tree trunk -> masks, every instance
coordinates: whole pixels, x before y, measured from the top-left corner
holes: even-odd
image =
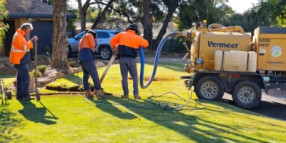
[[[110,0],[107,4],[102,12],[98,15],[93,24],[91,28],[94,29],[96,28],[98,23],[102,20],[103,16],[104,18],[106,13],[107,12],[109,7],[111,7],[111,4],[116,0]]]
[[[68,62],[67,58],[68,48],[67,35],[66,31],[67,23],[66,19],[67,7],[67,0],[56,0],[55,2],[54,0],[53,17],[53,36],[52,43],[53,49],[51,65],[52,68],[67,68],[68,66]]]
[[[173,4],[170,9],[167,15],[165,20],[164,21],[163,25],[155,41],[152,45],[153,48],[158,47],[159,43],[163,37],[163,36],[166,32],[166,30],[171,19],[173,14],[178,6],[178,1],[180,0],[174,0]]]
[[[83,10],[81,0],[77,0],[78,2],[79,13],[80,17],[81,25],[81,31],[84,31],[86,26],[85,27],[86,22],[85,15],[84,17]]]
[[[144,33],[144,37],[149,43],[149,47],[151,47],[151,51],[153,54],[153,47],[151,46],[152,44],[152,27],[153,29],[152,22],[152,15],[150,15],[150,5],[151,1],[149,0],[144,0],[143,3],[143,13],[144,11],[143,17],[143,21]]]
[[[82,6],[82,2],[81,1],[83,0],[77,0],[78,2],[78,6],[80,15],[81,25],[81,31],[84,31],[86,28],[86,13],[88,8],[90,4],[90,0],[86,0],[85,4]]]

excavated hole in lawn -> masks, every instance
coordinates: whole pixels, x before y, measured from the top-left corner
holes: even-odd
[[[58,91],[62,91],[77,92],[83,91],[83,88],[77,85],[75,86],[67,87],[64,85],[61,85],[57,86],[46,86],[46,89]],[[173,81],[177,79],[174,77],[161,77],[159,78],[154,78],[153,80],[154,82],[159,81]],[[148,81],[150,77],[144,77],[144,81]],[[90,88],[93,92],[94,88],[94,87],[90,87]],[[132,80],[132,78],[130,77],[127,79]]]
[[[80,86],[64,87],[66,86],[46,86],[46,89],[60,91],[83,91],[83,88],[80,88]]]

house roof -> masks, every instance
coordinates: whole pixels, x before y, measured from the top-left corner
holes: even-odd
[[[53,16],[53,6],[49,5],[38,0],[6,0],[7,4],[5,6],[8,11],[9,11],[8,18],[24,18],[22,17],[29,18],[52,18]],[[69,13],[67,13],[67,18],[76,18],[76,15]]]

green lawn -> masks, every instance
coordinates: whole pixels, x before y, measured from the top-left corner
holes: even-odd
[[[16,76],[17,75],[7,74],[0,74],[0,79],[4,81],[4,87],[11,86],[13,83],[14,80],[15,82]]]
[[[14,99],[10,100],[6,106],[0,105],[0,142],[88,142],[193,142],[286,142],[286,122],[265,117],[227,104],[215,102],[208,102],[196,99],[195,94],[191,95],[193,99],[188,105],[187,109],[183,110],[165,110],[151,103],[149,99],[152,95],[156,96],[161,95],[167,92],[173,92],[185,99],[192,93],[185,88],[183,81],[179,79],[179,75],[187,75],[183,71],[183,66],[176,64],[160,64],[155,80],[148,89],[139,89],[139,91],[144,100],[134,100],[131,94],[131,99],[121,99],[119,98],[122,93],[119,65],[113,65],[107,75],[102,85],[105,91],[113,93],[114,96],[103,100],[85,100],[82,95],[56,95],[42,96],[41,101],[21,102]],[[83,74],[79,73],[62,79],[50,84],[55,84],[67,86],[72,86],[79,84],[78,79]],[[156,98],[153,100],[161,100],[183,104],[179,98],[173,94],[165,94],[164,98]],[[147,80],[151,73],[153,67],[150,65],[146,65],[145,75]],[[129,79],[130,94],[132,91],[132,83]],[[98,70],[100,75],[103,73],[104,67]],[[40,93],[47,92],[47,90],[41,89]],[[202,104],[194,104],[199,101]],[[138,72],[140,68],[138,63]]]

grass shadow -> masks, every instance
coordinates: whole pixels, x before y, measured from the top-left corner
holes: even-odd
[[[141,102],[137,100],[123,100],[119,98],[114,97],[108,99],[123,106],[133,112],[159,125],[161,125],[177,132],[197,142],[227,142],[225,141],[234,142],[240,142],[242,138],[251,142],[266,142],[260,139],[252,138],[251,136],[241,135],[237,133],[235,128],[229,127],[223,124],[212,122],[199,117],[185,114],[179,111],[173,110],[172,111],[159,109],[154,106],[151,106],[149,101],[145,100]],[[229,136],[225,136],[218,134],[222,132],[226,132],[233,135],[238,137],[235,139]],[[212,130],[216,130],[218,132],[212,132]]]
[[[82,78],[81,78],[75,74],[71,74],[71,75],[64,77],[64,79],[68,80],[73,83],[77,85],[80,85],[82,82]]]
[[[0,74],[0,80],[3,80],[4,82],[4,87],[6,87],[11,86],[16,79],[16,75],[14,74]]]
[[[0,142],[10,142],[11,140],[15,141],[16,140],[20,141],[22,138],[22,136],[18,134],[13,133],[14,128],[20,125],[22,121],[18,119],[15,118],[16,114],[11,112],[7,109],[7,106],[0,106]]]
[[[17,76],[14,74],[1,74],[0,77],[0,79],[5,78],[15,78]]]
[[[39,103],[43,106],[41,108],[37,108],[35,104],[34,105],[31,101],[25,100],[19,100],[19,101],[23,106],[24,108],[21,110],[19,110],[19,114],[20,113],[28,120],[38,123],[42,123],[48,125],[54,124],[56,123],[55,119],[56,121],[58,118],[54,116],[54,114],[48,110],[41,102]],[[51,114],[50,116],[46,115],[47,113]]]
[[[114,106],[115,104],[105,99],[101,100],[89,99],[85,99],[88,100],[95,104],[96,107],[101,110],[112,115],[121,119],[133,119],[137,117],[132,114],[127,112],[124,112],[120,110],[116,107]],[[109,97],[112,98],[114,97]]]

